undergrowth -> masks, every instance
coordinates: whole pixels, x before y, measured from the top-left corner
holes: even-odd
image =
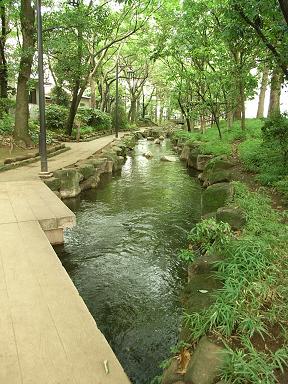
[[[245,169],[250,172],[256,173],[256,178],[261,184],[273,187],[288,198],[288,176],[287,172],[288,164],[288,132],[288,119],[286,115],[277,115],[268,119],[246,119],[246,129],[243,131],[240,126],[240,122],[236,121],[230,130],[227,130],[224,120],[221,122],[222,140],[220,140],[216,127],[208,128],[205,133],[196,132],[178,131],[174,132],[174,138],[185,144],[192,145],[196,141],[201,142],[200,147],[200,152],[204,154],[221,155],[231,156],[233,152],[233,146],[237,142],[239,157]]]
[[[282,221],[284,215],[274,211],[267,196],[254,192],[250,192],[244,184],[235,181],[235,195],[233,204],[243,209],[247,217],[247,223],[241,235],[225,232],[214,237],[216,225],[204,220],[197,225],[198,229],[194,230],[192,237],[196,242],[207,241],[210,235],[202,229],[211,227],[214,242],[209,244],[209,252],[217,252],[221,249],[222,258],[217,263],[216,277],[222,282],[222,288],[217,291],[214,304],[201,312],[185,315],[185,325],[189,328],[193,342],[206,334],[212,335],[226,344],[228,351],[225,365],[222,372],[222,378],[232,384],[260,383],[271,384],[278,382],[275,375],[276,370],[283,370],[288,362],[288,339],[284,331],[281,335],[281,347],[272,351],[268,348],[261,351],[253,341],[253,337],[259,337],[264,340],[271,338],[273,326],[287,327],[288,308],[286,299],[288,292],[288,271],[287,252],[288,248],[287,227]],[[195,233],[202,235],[195,238]]]

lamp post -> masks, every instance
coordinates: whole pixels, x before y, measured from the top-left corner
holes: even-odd
[[[39,96],[39,113],[40,121],[39,144],[39,149],[41,161],[41,170],[39,176],[43,178],[51,177],[51,174],[48,170],[47,154],[46,141],[46,135],[45,112],[45,99],[44,76],[43,53],[43,37],[42,39],[43,32],[42,21],[41,4],[41,0],[36,0],[37,22],[37,34],[38,56],[38,74]],[[68,3],[74,7],[79,6],[81,0],[69,0]]]
[[[39,144],[39,149],[41,160],[41,170],[39,174],[40,177],[50,177],[51,175],[48,171],[47,155],[46,142],[46,136],[45,113],[45,99],[44,80],[43,57],[43,51],[42,28],[41,0],[37,0],[36,3],[37,14],[37,18],[38,54],[38,74],[39,96],[39,113],[40,121]]]

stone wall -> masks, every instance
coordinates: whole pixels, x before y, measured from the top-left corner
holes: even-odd
[[[202,219],[213,217],[218,221],[228,222],[233,230],[237,231],[245,224],[246,218],[243,212],[232,204],[234,191],[233,184],[233,161],[225,156],[216,156],[201,153],[200,149],[201,141],[187,144],[179,139],[172,144],[178,153],[181,160],[185,162],[187,167],[199,172],[198,177],[203,186],[202,195]],[[188,328],[183,325],[179,339],[187,343],[191,343],[194,348],[185,348],[181,350],[178,356],[172,359],[168,367],[163,373],[162,384],[205,384],[226,384],[218,378],[225,356],[225,347],[205,336],[195,345],[195,340],[191,340]],[[221,254],[204,254],[188,265],[188,281],[182,297],[184,310],[189,314],[199,312],[212,305],[215,300],[215,293],[221,286],[214,272],[216,271],[215,262],[221,260]],[[187,361],[183,362],[185,355]]]
[[[57,196],[63,199],[76,197],[78,195],[83,191],[90,189],[97,188],[102,174],[109,173],[111,174],[121,169],[125,161],[127,155],[134,147],[138,138],[143,137],[141,132],[125,134],[122,139],[114,139],[110,146],[102,150],[100,154],[98,153],[85,160],[82,160],[68,167],[55,171],[52,177],[44,181],[49,188],[55,192]]]

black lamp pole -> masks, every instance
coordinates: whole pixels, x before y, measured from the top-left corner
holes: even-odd
[[[40,123],[39,144],[39,148],[41,160],[41,169],[40,176],[48,176],[47,152],[46,147],[46,136],[45,113],[45,99],[44,80],[43,57],[43,51],[42,28],[41,0],[36,0],[37,16],[37,24],[38,46],[38,73],[39,95],[39,109]]]
[[[118,138],[119,134],[119,60],[117,57],[116,68],[116,83],[115,108],[115,137]]]

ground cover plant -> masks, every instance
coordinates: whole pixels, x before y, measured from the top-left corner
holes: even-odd
[[[288,344],[287,323],[288,307],[287,303],[288,277],[288,265],[287,254],[288,250],[287,225],[283,223],[286,214],[272,210],[269,198],[260,192],[251,192],[244,184],[234,181],[235,193],[233,204],[241,208],[246,214],[247,222],[241,234],[224,231],[221,235],[215,236],[223,223],[216,223],[212,219],[204,220],[198,224],[189,237],[189,241],[206,243],[208,238],[213,239],[213,243],[209,243],[209,252],[221,252],[222,258],[217,264],[217,278],[222,282],[222,288],[217,291],[215,303],[210,307],[198,313],[185,314],[185,324],[189,328],[191,340],[198,340],[201,336],[209,334],[215,340],[223,342],[228,351],[225,364],[222,371],[222,378],[233,384],[255,383],[276,384],[278,379],[287,367],[288,361]]]
[[[288,173],[287,146],[288,140],[287,136],[288,128],[288,119],[286,115],[280,115],[278,114],[268,119],[246,119],[246,130],[242,130],[239,121],[234,122],[231,129],[228,130],[224,121],[220,125],[222,129],[222,139],[220,139],[217,130],[213,127],[207,129],[205,133],[195,132],[189,132],[182,130],[178,130],[174,132],[174,137],[189,145],[198,141],[202,142],[199,148],[203,154],[222,155],[239,155],[239,158],[243,165],[245,170],[256,174],[255,177],[261,184],[273,187],[278,191],[288,197],[288,183],[287,179]]]

